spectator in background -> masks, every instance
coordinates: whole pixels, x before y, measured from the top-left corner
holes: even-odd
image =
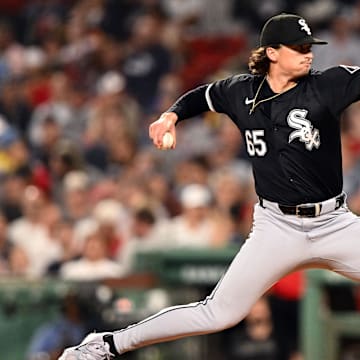
[[[314,55],[313,68],[319,70],[324,70],[332,66],[341,65],[339,64],[347,65],[358,64],[360,57],[359,43],[360,39],[358,35],[354,31],[346,13],[338,13],[333,18],[329,29],[330,30],[318,35],[328,41],[328,46],[322,47],[318,49],[314,49]]]
[[[55,151],[57,143],[60,142],[62,135],[62,129],[60,125],[52,116],[47,116],[49,117],[44,118],[38,129],[39,139],[38,143],[32,146],[32,150],[35,158],[41,162],[48,169],[50,165],[50,157],[52,152]]]
[[[177,0],[162,0],[161,2],[167,15],[168,15],[173,22],[181,24],[185,28],[187,33],[189,36],[198,37],[200,36],[205,37],[211,35],[215,36],[227,34],[233,34],[238,28],[232,13],[234,0],[225,0],[221,2],[209,0],[185,0],[181,1]]]
[[[77,141],[81,140],[83,132],[85,128],[85,114],[81,105],[76,103],[77,95],[74,87],[67,75],[63,72],[59,71],[60,72],[53,73],[50,78],[50,96],[49,100],[38,106],[33,110],[29,128],[29,138],[33,146],[41,146],[43,137],[42,128],[43,122],[50,117],[59,125],[62,136],[63,137]]]
[[[167,216],[172,217],[180,214],[181,210],[181,206],[176,196],[172,190],[170,180],[165,174],[159,171],[160,172],[154,172],[150,174],[146,177],[148,189],[150,194],[156,201],[164,206],[164,210]]]
[[[244,165],[248,167],[247,171],[250,173],[250,164],[244,141],[235,125],[226,115],[220,115],[217,126],[216,130],[219,143],[221,150],[227,154],[223,158],[228,158],[227,163],[230,164],[240,161],[244,163]]]
[[[238,21],[242,23],[250,29],[250,33],[253,34],[255,29],[262,25],[266,19],[275,14],[281,12],[290,12],[294,11],[294,5],[292,1],[280,0],[270,0],[262,1],[245,0],[241,1],[233,1],[233,12],[234,16]]]
[[[247,155],[244,147],[244,143],[238,130],[234,124],[228,119],[226,115],[219,115],[217,132],[216,135],[216,146],[213,147],[207,155],[207,160],[211,168],[218,168],[231,165],[235,166],[239,164],[246,169],[249,174],[251,171]]]
[[[227,217],[223,216],[218,216],[218,214],[213,212],[212,201],[212,195],[209,188],[205,185],[193,184],[189,184],[183,188],[180,194],[180,202],[182,206],[182,213],[169,221],[167,237],[170,246],[176,248],[186,247],[199,248],[206,248],[226,246],[229,239],[232,228],[231,223]]]
[[[122,236],[120,230],[125,222],[123,218],[124,214],[124,210],[119,202],[113,199],[114,194],[107,192],[108,188],[101,189],[99,187],[116,186],[107,182],[101,182],[91,185],[87,173],[80,171],[71,171],[64,177],[64,210],[66,218],[71,221],[74,231],[74,239],[77,249],[82,251],[85,237],[92,231],[101,230],[106,238],[107,248],[107,255],[115,259],[122,242]]]
[[[158,225],[157,220],[153,212],[148,208],[141,208],[135,212],[133,221],[131,229],[131,237],[129,243],[134,246],[134,252],[140,252],[152,250],[161,250],[169,246],[168,240],[164,238],[164,236],[159,235],[159,229]],[[166,240],[165,242],[162,240]]]
[[[97,86],[98,96],[88,105],[89,109],[89,117],[84,138],[85,156],[86,161],[106,173],[111,174],[116,174],[122,170],[123,165],[126,165],[132,158],[137,149],[136,145],[139,134],[140,109],[134,99],[124,92],[125,83],[123,77],[117,72],[111,71],[103,75],[99,80]],[[121,142],[127,142],[124,147]]]
[[[65,217],[71,221],[75,224],[82,220],[87,218],[91,214],[92,206],[90,195],[91,189],[91,185],[90,180],[88,175],[85,171],[81,170],[71,170],[64,176],[62,184],[61,193],[61,197],[63,200],[63,210]]]
[[[63,220],[58,222],[54,227],[53,232],[53,236],[54,240],[58,243],[61,248],[61,257],[50,263],[46,271],[46,275],[55,276],[59,276],[59,270],[64,263],[74,260],[78,259],[80,256],[80,247],[75,237],[73,223],[70,221]]]
[[[25,138],[30,120],[31,110],[26,100],[24,95],[21,90],[22,82],[13,80],[4,83],[2,87],[0,102],[0,113],[6,118],[11,120],[11,124],[19,133],[21,137]]]
[[[159,198],[157,193],[154,193],[150,183],[152,174],[150,175],[138,176],[137,173],[138,169],[132,167],[118,179],[118,184],[119,188],[117,197],[128,211],[129,216],[131,216],[138,210],[145,207],[150,208],[157,219],[168,218],[169,214],[165,205]]]
[[[95,230],[86,237],[83,251],[80,259],[67,262],[62,265],[60,269],[60,277],[65,280],[82,281],[97,281],[108,278],[115,278],[124,276],[126,274],[126,270],[123,265],[111,260],[107,256],[107,249],[106,240],[99,231]]]
[[[51,188],[51,195],[53,199],[60,204],[63,204],[63,200],[62,196],[64,183],[63,182],[67,174],[73,171],[85,171],[86,175],[89,179],[89,184],[95,183],[102,178],[103,174],[93,166],[85,162],[81,146],[78,142],[73,142],[67,139],[61,139],[54,147],[50,154],[49,165],[49,172]]]
[[[88,5],[96,7],[101,4],[95,2],[92,4],[86,1],[80,1],[71,6],[71,15],[65,23],[64,36],[65,34],[65,43],[59,54],[60,62],[63,66],[70,67],[72,71],[81,73],[81,66],[85,65],[89,57],[97,50],[98,44],[96,33],[96,21],[101,20],[101,12],[99,17],[95,16],[95,22],[91,23],[91,16],[87,12]]]
[[[86,68],[83,70],[88,73],[84,75],[90,79],[92,77],[98,81],[94,83],[89,84],[93,90],[94,85],[96,85],[96,92],[98,92],[97,85],[101,81],[102,77],[108,74],[113,72],[118,73],[120,70],[122,57],[124,56],[123,52],[123,44],[117,40],[119,39],[107,36],[107,34],[98,31],[97,37],[98,43],[97,49],[91,57],[90,65],[90,71]],[[118,16],[121,14],[115,14]]]
[[[139,178],[133,175],[134,173],[130,167],[122,174],[117,179],[117,185],[118,187],[117,198],[126,209],[130,212],[150,203],[151,199],[144,179]]]
[[[253,186],[247,174],[241,176],[234,170],[236,169],[229,166],[227,167],[221,167],[213,171],[209,177],[209,183],[214,195],[214,202],[219,212],[230,218],[232,221],[232,233],[230,237],[230,242],[237,244],[242,245],[249,233],[252,225],[252,207],[256,198],[252,191]]]
[[[143,246],[147,247],[147,243],[151,242],[152,236],[152,231],[156,222],[156,218],[150,209],[146,208],[142,208],[137,211],[134,215],[134,220],[131,228],[131,232],[133,241],[141,243],[139,245],[140,250]],[[152,239],[155,240],[157,239]]]
[[[22,207],[23,195],[26,187],[31,184],[27,173],[20,172],[16,172],[6,176],[1,182],[0,196],[0,200],[2,211],[10,223],[22,216]]]
[[[229,360],[279,360],[280,350],[279,345],[274,334],[274,328],[271,310],[267,297],[262,297],[254,304],[249,313],[244,320],[243,326],[239,326],[227,331],[228,335],[225,341],[224,349],[226,356],[224,359]]]
[[[104,11],[104,15],[101,27],[106,33],[122,42],[127,41],[130,35],[131,31],[131,21],[135,15],[144,11],[144,1],[140,0],[134,1],[109,1],[105,2]]]
[[[148,151],[151,150],[145,147],[143,148],[139,148],[135,156],[131,165],[127,170],[133,174],[131,175],[138,179],[144,179],[149,176],[160,171],[160,162],[157,154],[153,151]]]
[[[28,132],[34,108],[49,101],[50,97],[51,97],[50,74],[47,70],[46,65],[46,60],[45,55],[40,51],[39,53],[38,49],[34,51],[30,51],[31,65],[32,66],[28,66],[25,72],[23,80],[23,87],[22,91],[24,92],[26,100],[29,104],[32,110],[30,121],[28,125]],[[29,137],[28,139],[29,143],[30,141]]]
[[[36,329],[29,343],[27,353],[26,360],[38,360],[42,359],[51,360],[57,360],[64,348],[74,345],[80,341],[88,329],[84,318],[85,316],[82,303],[79,296],[70,293],[62,300],[61,311],[57,318],[42,325]]]
[[[206,158],[202,156],[196,156],[186,159],[177,163],[175,168],[173,171],[173,179],[175,190],[178,196],[180,192],[185,186],[191,184],[195,184],[206,185],[207,183],[210,169]]]
[[[11,78],[21,75],[23,68],[23,61],[22,57],[23,53],[23,46],[16,41],[14,31],[12,26],[10,22],[3,19],[0,23],[0,83],[8,80]]]
[[[43,38],[47,36],[50,33],[55,33],[60,30],[62,24],[65,19],[66,12],[68,9],[66,5],[59,1],[49,1],[45,2],[31,1],[24,1],[23,7],[20,13],[23,19],[25,32],[23,35],[23,41],[26,43],[42,43]]]
[[[33,186],[28,186],[25,190],[23,194],[22,210],[23,216],[9,224],[9,237],[12,243],[25,252],[29,262],[29,266],[27,270],[27,276],[32,277],[39,277],[43,276],[48,265],[53,261],[61,257],[61,247],[51,238],[51,227],[59,220],[60,214],[56,205],[48,202],[43,192]]]
[[[183,0],[185,1],[171,0],[166,1],[161,0],[162,4],[166,13],[170,18],[171,20],[184,26],[190,26],[197,23],[201,17],[203,11],[205,7],[205,4],[203,0]]]
[[[161,78],[170,72],[172,67],[172,55],[164,45],[160,42],[160,36],[162,29],[162,21],[159,17],[152,14],[143,14],[136,17],[133,22],[131,28],[131,35],[127,44],[126,55],[123,61],[122,70],[126,78],[127,90],[138,101],[144,112],[148,114],[154,111],[155,100]]]
[[[132,165],[135,156],[138,150],[137,142],[136,139],[127,133],[119,132],[118,133],[114,133],[110,136],[109,141],[107,145],[108,153],[108,161],[107,172],[109,175],[116,176],[120,175],[122,172],[126,171],[126,168]]]
[[[174,242],[170,232],[171,230],[171,220],[157,217],[153,210],[149,207],[143,207],[136,210],[134,213],[131,229],[129,243],[128,241],[127,251],[130,257],[133,269],[136,269],[136,257],[138,254],[142,254],[154,251],[162,251],[171,249],[178,246]],[[192,244],[191,246],[196,246],[196,244]]]
[[[136,137],[139,131],[140,109],[135,99],[128,94],[125,90],[126,86],[126,82],[124,76],[118,71],[114,70],[110,70],[100,74],[96,82],[95,95],[87,105],[88,111],[87,133],[85,135],[85,146],[91,146],[92,142],[102,140],[102,135],[109,135],[105,132],[109,130],[106,124],[102,124],[103,117],[107,116],[118,117],[119,124],[117,125],[124,131],[129,132],[132,136]]]
[[[99,232],[103,238],[105,243],[107,252],[106,254],[109,258],[114,260],[116,259],[123,264],[128,260],[124,257],[123,251],[126,246],[126,243],[128,239],[127,233],[128,231],[127,227],[123,222],[127,216],[126,211],[119,201],[112,199],[105,199],[98,202],[94,207],[92,213],[92,217],[97,224]]]
[[[156,101],[155,112],[162,112],[167,110],[178,96],[180,96],[183,88],[182,78],[177,74],[173,72],[163,76],[159,82],[158,93]]]

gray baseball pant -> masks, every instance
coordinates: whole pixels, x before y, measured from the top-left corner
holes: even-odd
[[[158,313],[124,329],[114,332],[115,345],[120,354],[132,350],[148,345],[195,335],[213,333],[236,325],[245,317],[255,302],[277,281],[289,272],[306,267],[323,267],[360,281],[360,217],[356,216],[344,206],[335,211],[335,199],[330,199],[323,203],[320,216],[312,218],[301,218],[291,215],[284,215],[276,204],[265,200],[262,208],[259,204],[255,204],[253,228],[247,240],[233,260],[228,269],[211,294],[202,301],[185,305],[166,308]]]

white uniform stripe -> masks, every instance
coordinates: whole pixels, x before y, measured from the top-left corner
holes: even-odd
[[[210,110],[214,112],[216,112],[216,111],[212,103],[211,96],[210,98],[210,93],[209,93],[211,88],[213,85],[213,83],[209,85],[206,90],[205,94],[206,100]]]
[[[163,309],[157,313],[151,316],[150,316],[139,322],[128,326],[128,327],[115,331],[113,332],[115,333],[119,333],[124,332],[138,326],[146,323],[168,312],[181,309],[188,308],[192,308],[196,307],[200,305],[207,305],[208,301],[213,299],[215,294],[221,283],[223,279],[224,275],[220,278],[220,279],[215,287],[209,296],[208,296],[203,300],[183,305],[181,305],[171,306]]]

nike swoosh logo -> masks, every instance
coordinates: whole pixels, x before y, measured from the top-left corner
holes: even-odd
[[[245,105],[248,105],[254,102],[254,99],[249,99],[247,96],[245,99]]]

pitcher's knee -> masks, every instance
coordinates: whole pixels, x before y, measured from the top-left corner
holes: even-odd
[[[248,311],[243,309],[239,305],[235,307],[227,306],[218,306],[214,305],[216,306],[211,307],[211,326],[213,331],[221,331],[232,327],[238,324],[242,320],[243,320],[246,315]]]
[[[212,330],[217,332],[220,331],[230,328],[238,324],[241,320],[237,321],[235,321],[233,317],[228,316],[224,314],[219,314],[219,315],[213,318],[212,325]]]

